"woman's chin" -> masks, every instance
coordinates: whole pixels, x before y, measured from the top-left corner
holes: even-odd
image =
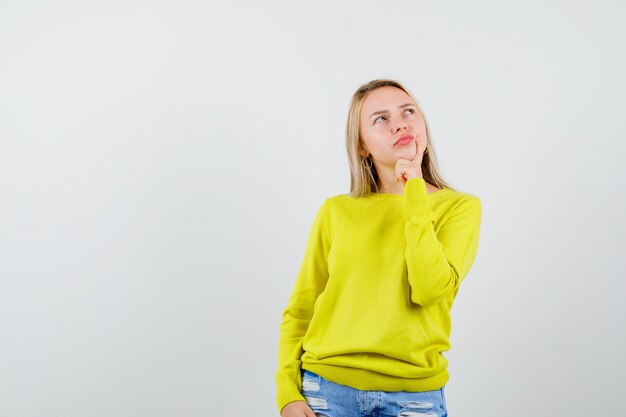
[[[413,160],[417,154],[417,150],[414,147],[410,148],[406,147],[408,148],[399,150],[398,154],[399,158],[407,159],[409,160]]]

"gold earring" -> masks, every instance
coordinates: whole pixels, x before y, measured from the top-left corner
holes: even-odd
[[[363,166],[367,169],[371,169],[373,165],[373,161],[369,158],[369,155],[367,156],[361,160]],[[367,162],[365,161],[369,161],[369,165]]]

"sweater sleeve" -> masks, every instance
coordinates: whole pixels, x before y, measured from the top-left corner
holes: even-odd
[[[292,293],[283,312],[278,345],[278,369],[275,375],[276,385],[276,401],[279,413],[287,403],[299,400],[305,400],[301,393],[302,378],[301,371],[301,357],[303,353],[303,341],[313,314],[315,301],[320,293],[324,290],[329,275],[328,270],[327,257],[330,247],[327,218],[327,199],[318,210],[309,233],[303,260],[296,278]]]
[[[435,215],[430,206],[424,178],[411,178],[405,184],[404,192],[405,198],[405,234],[407,242],[405,256],[407,264],[411,300],[415,303],[424,306],[434,305],[452,293],[456,294],[461,282],[470,270],[477,252],[482,211],[480,199],[474,196],[469,196],[456,203],[437,234],[434,227]]]

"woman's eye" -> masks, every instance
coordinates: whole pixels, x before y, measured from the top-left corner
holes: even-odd
[[[379,119],[386,119],[385,116],[380,116],[376,118],[374,122],[376,123],[376,121],[377,123]]]
[[[415,110],[413,109],[407,109],[408,112],[410,112],[410,114],[414,114],[415,112]]]

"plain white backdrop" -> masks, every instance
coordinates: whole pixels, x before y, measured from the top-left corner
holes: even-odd
[[[455,188],[479,196],[484,206],[479,252],[454,305],[447,400],[450,416],[615,415],[623,408],[623,377],[626,372],[625,186],[626,130],[626,6],[620,1],[493,1],[297,2],[115,1],[2,1],[0,10],[0,417],[276,416],[274,379],[279,322],[298,270],[313,217],[324,198],[350,190],[344,130],[350,96],[359,85],[375,78],[390,77],[407,84],[424,108],[443,175]]]

